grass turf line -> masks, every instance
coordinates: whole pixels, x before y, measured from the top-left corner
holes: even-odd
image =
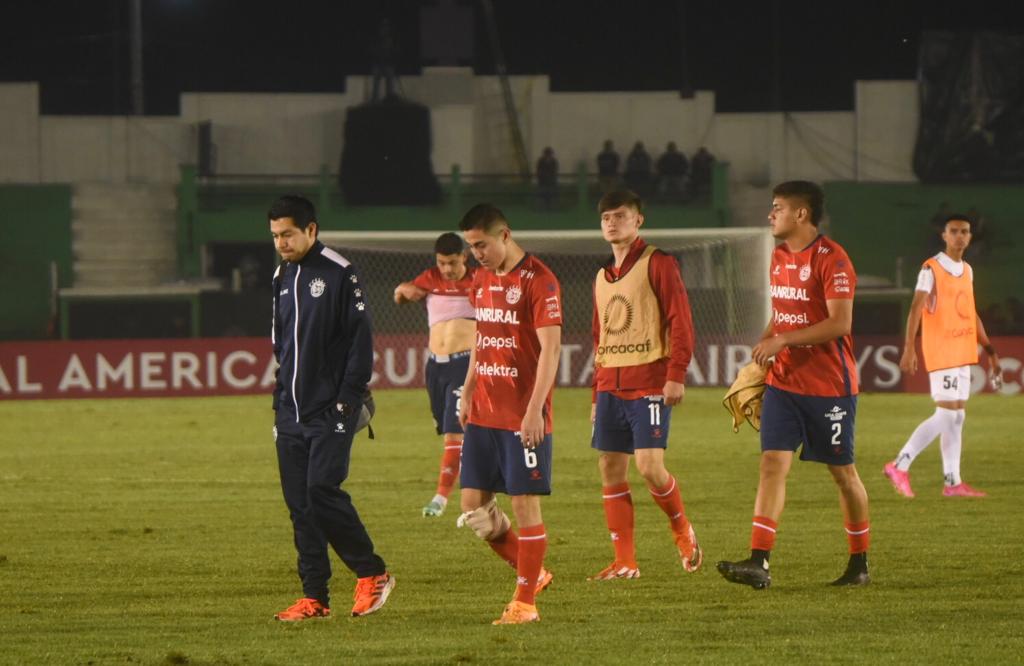
[[[773,561],[773,587],[764,593],[725,583],[714,570],[716,560],[745,558],[757,475],[758,440],[749,428],[733,435],[717,389],[689,390],[683,406],[674,410],[667,464],[680,481],[686,507],[707,555],[701,572],[683,573],[662,515],[633,472],[640,580],[597,583],[584,580],[611,561],[594,452],[589,447],[589,391],[558,389],[555,394],[554,495],[543,503],[554,585],[538,599],[543,622],[526,627],[490,627],[514,590],[514,573],[467,530],[455,530],[456,504],[441,519],[423,519],[419,510],[433,494],[442,442],[433,433],[424,390],[377,391],[376,442],[358,436],[347,488],[399,584],[384,610],[367,618],[348,618],[353,578],[334,556],[333,619],[296,625],[274,623],[271,616],[299,596],[289,522],[279,488],[268,398],[243,398],[6,402],[0,404],[0,663],[288,664],[293,663],[512,663],[543,660],[558,663],[770,663],[784,659],[817,663],[1015,662],[1024,651],[1018,604],[1024,593],[1019,511],[1024,455],[1015,443],[1022,424],[1018,399],[981,395],[970,400],[964,438],[964,478],[991,495],[978,501],[941,498],[942,473],[937,441],[919,458],[911,473],[917,499],[897,497],[880,473],[915,426],[933,410],[926,395],[864,395],[859,402],[857,440],[858,467],[872,500],[872,587],[853,590],[826,587],[845,565],[846,545],[834,486],[822,465],[794,464]]]

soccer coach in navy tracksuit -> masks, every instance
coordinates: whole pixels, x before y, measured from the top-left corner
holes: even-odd
[[[353,436],[363,420],[373,357],[371,325],[364,288],[353,266],[342,256],[318,241],[314,205],[300,196],[284,196],[273,203],[267,215],[276,248],[283,260],[273,278],[273,348],[279,367],[273,402],[276,415],[274,430],[282,488],[293,526],[303,598],[274,617],[285,622],[329,616],[328,580],[331,576],[328,543],[358,578],[352,615],[372,614],[384,604],[395,583],[377,553],[348,495],[340,486],[347,476]]]

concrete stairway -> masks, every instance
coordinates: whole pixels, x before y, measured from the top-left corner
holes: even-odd
[[[174,185],[81,183],[74,186],[72,204],[72,239],[74,287],[125,288],[154,286],[173,280],[176,275],[176,216],[177,200]]]

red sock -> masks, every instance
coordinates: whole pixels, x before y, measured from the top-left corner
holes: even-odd
[[[603,503],[606,520],[615,552],[615,563],[636,569],[635,554],[634,527],[634,511],[629,484],[627,482],[615,485],[602,487]]]
[[[870,534],[869,521],[864,521],[855,523],[845,523],[846,532],[849,546],[849,552],[851,555],[867,552],[870,541]]]
[[[754,515],[751,536],[751,550],[758,550],[771,551],[774,545],[778,523],[766,517]]]
[[[547,544],[547,539],[543,523],[534,526],[520,527],[519,542],[519,550],[517,570],[517,586],[514,600],[533,605],[535,601],[536,586],[542,567]]]
[[[519,539],[514,529],[510,528],[501,536],[496,539],[487,542],[494,552],[511,566],[516,569],[519,555]]]
[[[685,534],[689,527],[689,522],[686,516],[684,506],[678,486],[674,477],[670,476],[667,484],[661,488],[648,488],[654,500],[669,519],[672,531],[677,534]]]
[[[436,493],[447,498],[459,474],[461,450],[462,444],[461,440],[446,437],[444,441],[444,449],[440,466],[440,471]]]

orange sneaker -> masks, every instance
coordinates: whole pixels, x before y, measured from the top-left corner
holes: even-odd
[[[536,606],[513,600],[505,608],[500,618],[492,622],[493,625],[516,624],[521,624],[540,621],[540,618]]]
[[[691,573],[697,571],[701,566],[703,559],[703,553],[697,541],[692,525],[690,525],[686,535],[675,534],[675,539],[684,570]]]
[[[553,575],[549,570],[542,568],[537,580],[535,591],[535,595],[549,587],[553,579]]]
[[[330,609],[319,602],[318,600],[310,598],[301,598],[288,608],[274,615],[275,620],[287,622],[294,622],[314,618],[325,618],[330,616]]]
[[[617,562],[613,563],[594,576],[588,577],[589,581],[624,579],[634,579],[640,577],[640,572],[636,566],[623,565]]]
[[[387,600],[395,585],[395,578],[386,572],[380,575],[358,578],[354,594],[354,605],[351,612],[352,616],[360,616],[372,613],[381,608]]]

